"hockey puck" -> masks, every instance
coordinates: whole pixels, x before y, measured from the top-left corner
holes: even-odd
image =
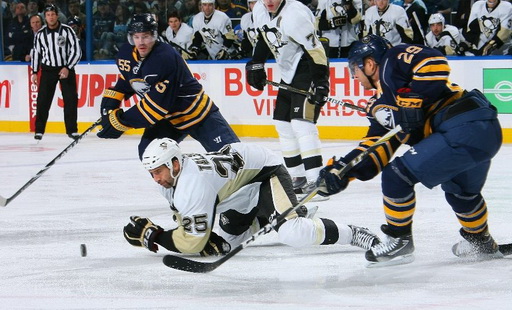
[[[81,256],[84,257],[88,256],[87,255],[87,249],[85,244],[81,244],[80,247]]]

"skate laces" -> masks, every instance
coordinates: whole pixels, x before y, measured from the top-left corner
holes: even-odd
[[[381,242],[371,248],[371,249],[375,256],[379,256],[383,254],[386,254],[396,248],[400,242],[400,238],[395,238],[388,236],[387,235],[387,239],[385,242]]]
[[[352,236],[351,245],[360,247],[366,250],[369,250],[373,245],[375,241],[375,240],[379,240],[377,236],[372,233],[366,228],[349,225],[351,227],[352,231]]]

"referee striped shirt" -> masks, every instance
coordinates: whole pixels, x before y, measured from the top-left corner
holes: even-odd
[[[59,27],[55,29],[50,29],[45,25],[38,31],[34,38],[34,47],[32,50],[31,65],[34,74],[39,70],[39,64],[51,67],[66,67],[72,70],[81,58],[81,49],[79,45],[79,41],[74,31],[70,26],[60,23]]]

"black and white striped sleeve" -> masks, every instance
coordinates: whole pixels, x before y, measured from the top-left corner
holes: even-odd
[[[63,25],[63,26],[67,33],[66,38],[67,36],[67,43],[66,41],[67,49],[66,47],[68,57],[67,62],[64,66],[68,68],[69,69],[73,69],[80,60],[82,55],[81,50],[79,43],[79,40],[72,28],[66,25]]]

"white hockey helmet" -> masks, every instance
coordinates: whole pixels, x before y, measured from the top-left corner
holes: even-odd
[[[179,146],[177,142],[169,138],[154,139],[147,147],[143,154],[142,159],[142,164],[146,170],[150,171],[159,167],[165,164],[172,172],[172,159],[177,158],[181,167],[183,163],[183,155]]]
[[[215,0],[200,0],[200,3],[203,4],[209,4],[207,3],[215,4]]]
[[[444,16],[440,13],[435,13],[431,15],[428,21],[429,25],[438,23],[442,23],[443,27],[445,24],[445,20]]]

